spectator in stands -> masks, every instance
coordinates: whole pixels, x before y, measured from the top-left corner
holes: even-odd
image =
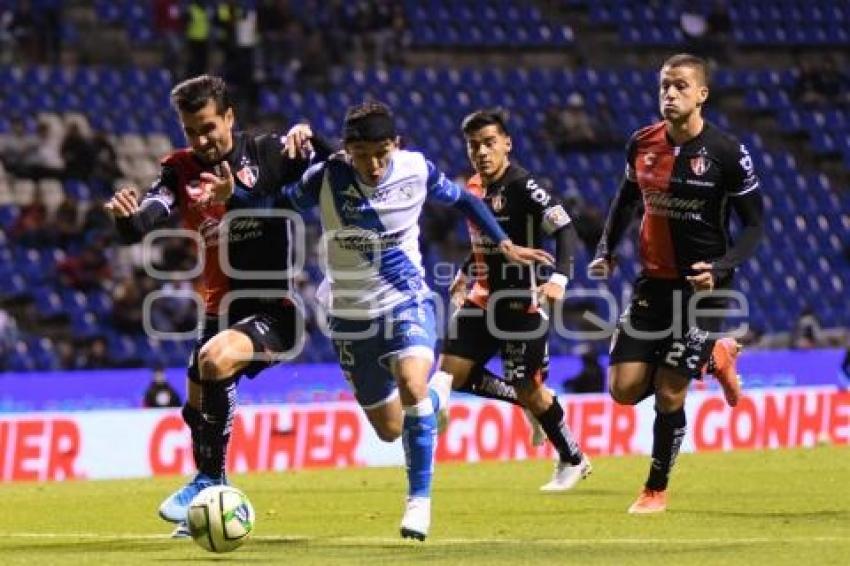
[[[17,8],[11,11],[11,13],[8,17],[7,30],[14,42],[16,55],[27,62],[36,62],[38,53],[38,36],[36,30],[35,14],[33,12],[30,0],[20,0],[17,4]]]
[[[66,196],[57,208],[53,224],[54,234],[54,239],[57,245],[64,250],[68,250],[73,243],[79,241],[82,234],[79,218],[79,214],[78,203],[72,198]]]
[[[150,310],[151,324],[156,331],[165,333],[188,332],[197,326],[199,309],[203,314],[203,307],[198,308],[201,300],[195,293],[191,281],[170,281],[162,284],[161,291],[165,294],[151,303]]]
[[[96,337],[90,343],[85,353],[85,357],[81,360],[83,366],[79,369],[105,369],[114,367],[115,363],[111,358],[109,354],[106,340],[102,337]]]
[[[7,170],[14,175],[21,177],[29,177],[29,171],[26,163],[31,155],[36,151],[39,141],[35,135],[27,131],[26,122],[18,116],[10,119],[10,128],[8,133],[3,135],[0,142],[0,156]]]
[[[806,306],[801,313],[794,326],[791,336],[791,347],[799,349],[809,349],[821,346],[823,342],[823,331],[820,322],[811,307]]]
[[[116,329],[127,334],[137,334],[143,332],[143,313],[142,309],[144,296],[134,277],[129,277],[118,282],[114,287],[112,293],[112,322]]]
[[[593,126],[593,122],[586,109],[583,96],[577,92],[573,92],[567,99],[566,107],[562,108],[552,107],[547,112],[544,125],[544,134],[558,151],[585,151],[594,148],[598,142]]]
[[[621,150],[624,145],[626,140],[607,102],[603,100],[597,104],[592,120],[592,127],[598,149],[612,149]]]
[[[23,157],[23,163],[27,172],[26,176],[37,179],[45,177],[60,178],[63,174],[65,165],[61,155],[62,134],[57,125],[43,118],[38,121],[36,128],[36,144],[34,151]]]
[[[83,220],[83,224],[82,229],[86,243],[98,243],[105,246],[114,238],[115,232],[114,224],[107,212],[103,210],[102,201],[96,200],[91,202]]]
[[[322,34],[318,30],[314,30],[308,33],[304,47],[302,63],[298,73],[298,78],[306,85],[313,89],[322,90],[326,89],[329,85],[331,65],[330,54],[325,48]]]
[[[161,39],[163,48],[163,66],[169,69],[173,76],[182,76],[182,57],[186,23],[180,0],[154,0],[153,9],[153,31],[158,34]]]
[[[188,76],[193,76],[204,74],[207,70],[209,65],[210,43],[212,19],[212,8],[210,0],[191,0],[187,6],[186,42],[189,58],[186,71]]]
[[[65,165],[65,174],[66,178],[85,180],[90,177],[94,169],[95,149],[89,138],[85,134],[81,125],[76,122],[70,122],[67,127],[64,138],[61,144],[61,157]]]
[[[60,339],[55,341],[55,349],[60,368],[68,370],[79,369],[84,365],[84,353],[82,349],[77,347],[68,339]]]
[[[152,380],[144,393],[143,402],[143,406],[147,408],[157,408],[180,407],[182,402],[178,393],[166,379],[165,373],[162,366],[157,366],[153,368]]]
[[[823,106],[850,103],[850,78],[841,71],[832,57],[826,57],[815,62],[811,61],[803,61],[800,65],[800,73],[795,89],[795,96],[800,103],[811,106]]]
[[[598,360],[598,356],[594,349],[590,346],[584,344],[579,348],[582,363],[582,367],[580,373],[573,377],[563,382],[563,388],[565,392],[580,393],[598,393],[606,391],[606,384],[605,371],[600,364]]]
[[[262,59],[260,65],[267,78],[275,76],[275,68],[287,61],[292,48],[287,39],[292,26],[296,24],[296,17],[288,0],[259,0],[257,22],[261,46],[260,54]]]
[[[106,134],[98,131],[94,133],[90,143],[91,143],[94,158],[93,165],[89,181],[96,195],[104,197],[112,196],[112,187],[116,180],[123,176],[118,163],[118,155],[113,145]]]
[[[65,286],[80,290],[87,290],[99,287],[102,282],[108,280],[111,276],[110,266],[103,249],[103,244],[94,243],[87,246],[77,256],[69,256],[57,264],[57,272],[61,283]]]
[[[11,236],[21,244],[25,246],[36,247],[44,247],[52,243],[51,233],[47,225],[47,209],[42,199],[41,192],[36,190],[32,202],[21,207],[19,215],[11,229]]]
[[[63,18],[63,8],[64,0],[38,0],[35,22],[35,32],[40,41],[40,55],[39,60],[50,65],[59,65],[61,57]]]

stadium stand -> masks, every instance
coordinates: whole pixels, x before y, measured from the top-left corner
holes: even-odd
[[[105,338],[114,365],[184,364],[192,340],[158,341],[115,321],[112,310],[119,281],[132,280],[142,293],[163,283],[133,276],[139,265],[138,251],[117,248],[112,231],[98,210],[114,185],[129,181],[143,187],[157,174],[159,157],[185,142],[167,101],[175,77],[168,71],[143,62],[133,66],[29,64],[0,65],[0,146],[3,152],[0,184],[0,306],[14,316],[20,333],[3,351],[0,367],[15,371],[89,367],[85,350],[94,338]],[[256,97],[258,115],[280,125],[303,118],[327,136],[336,134],[345,106],[371,96],[393,106],[407,145],[431,155],[445,171],[460,175],[469,171],[458,121],[473,107],[499,105],[510,109],[516,160],[541,176],[576,207],[604,213],[623,172],[622,142],[633,130],[657,119],[654,59],[643,67],[466,66],[449,64],[437,56],[430,63],[402,64],[398,61],[334,69],[321,89],[303,85],[297,64],[258,63],[262,78]],[[731,67],[720,69],[714,77],[714,99],[737,93],[743,97],[743,116],[775,116],[783,134],[806,136],[807,157],[745,129],[720,104],[712,106],[708,117],[722,127],[738,132],[752,154],[767,195],[768,235],[758,256],[741,270],[738,284],[751,300],[750,321],[766,345],[783,343],[799,314],[810,308],[824,328],[847,327],[846,299],[850,285],[850,200],[845,177],[827,174],[812,166],[810,157],[838,158],[850,169],[850,116],[846,100],[826,100],[813,107],[798,98],[799,69]],[[575,48],[574,29],[550,14],[553,2],[405,0],[402,13],[393,15],[390,2],[371,2],[387,30],[395,17],[403,18],[410,51],[450,53],[469,48],[560,52]],[[850,9],[843,2],[819,2],[816,6],[787,0],[728,7],[736,49],[767,46],[780,50],[796,46],[849,46]],[[19,170],[20,160],[4,153],[36,135],[40,123],[61,139],[73,123],[82,125],[89,135],[105,134],[105,147],[113,147],[118,178],[81,178]],[[554,2],[563,8],[585,12],[592,29],[615,29],[623,49],[664,46],[670,53],[687,45],[678,24],[683,7],[678,3],[644,5],[623,0]],[[562,152],[545,134],[549,111],[564,107],[572,94],[579,94],[591,119],[616,108],[609,144]],[[120,29],[149,52],[158,53],[160,40],[154,28],[151,3],[94,1],[93,16],[104,27]],[[440,259],[460,260],[467,236],[461,224],[450,235],[431,233],[424,254],[431,264]],[[634,276],[634,246],[626,244],[612,283],[617,296]],[[302,361],[333,360],[330,344],[313,326]],[[327,6],[309,13],[309,6],[294,9],[292,18],[314,23],[331,21]],[[572,289],[597,287],[583,272],[590,254],[582,247]],[[299,284],[304,293],[313,293],[320,273],[313,258]],[[79,33],[72,20],[64,23],[65,50],[73,53]],[[343,2],[341,25],[355,25],[359,11]],[[570,352],[576,342],[558,338],[551,344],[555,353]],[[61,233],[58,218],[66,219],[73,229]],[[16,2],[1,2],[0,9],[14,10]],[[715,2],[697,3],[707,14]],[[74,2],[75,14],[88,13]]]

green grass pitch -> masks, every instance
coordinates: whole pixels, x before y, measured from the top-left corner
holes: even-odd
[[[632,517],[624,512],[637,493],[647,471],[648,457],[597,457],[593,475],[568,494],[541,494],[536,489],[549,478],[551,463],[541,461],[443,465],[437,467],[432,532],[425,544],[397,538],[404,486],[403,470],[396,468],[293,472],[232,477],[232,481],[249,495],[258,513],[254,537],[231,555],[211,555],[190,541],[169,539],[170,526],[155,516],[159,501],[180,483],[177,479],[3,485],[0,519],[0,558],[3,564],[98,565],[233,563],[238,564],[570,564],[802,564],[850,564],[850,447],[821,447],[805,450],[681,455],[674,474],[667,514]]]

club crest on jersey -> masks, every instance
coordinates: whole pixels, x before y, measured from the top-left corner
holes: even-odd
[[[698,155],[698,156],[690,158],[690,165],[691,169],[696,175],[701,176],[707,172],[710,166],[710,161],[706,159],[704,155]]]
[[[493,196],[491,200],[491,205],[494,212],[499,212],[505,207],[506,203],[506,197],[500,193]]]
[[[259,168],[255,166],[244,165],[235,175],[242,185],[248,188],[253,188],[257,181],[259,173]]]

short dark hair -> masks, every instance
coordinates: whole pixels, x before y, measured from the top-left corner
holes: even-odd
[[[186,80],[178,84],[171,90],[170,97],[172,104],[178,111],[190,113],[197,112],[207,104],[209,100],[214,100],[217,114],[222,114],[232,106],[225,81],[217,76],[204,74]]]
[[[354,105],[348,108],[344,119],[345,123],[349,123],[353,121],[372,116],[382,116],[393,117],[392,112],[388,106],[378,101],[367,101],[362,103]]]
[[[710,69],[706,60],[698,56],[688,53],[680,53],[670,57],[663,63],[662,68],[667,67],[672,68],[682,66],[687,66],[695,69],[700,74],[704,85],[708,86],[710,82]]]
[[[461,128],[464,135],[469,135],[485,127],[492,125],[496,125],[501,133],[505,135],[509,135],[507,127],[508,115],[504,109],[500,108],[494,108],[490,109],[481,109],[467,115],[463,120],[461,124]]]

